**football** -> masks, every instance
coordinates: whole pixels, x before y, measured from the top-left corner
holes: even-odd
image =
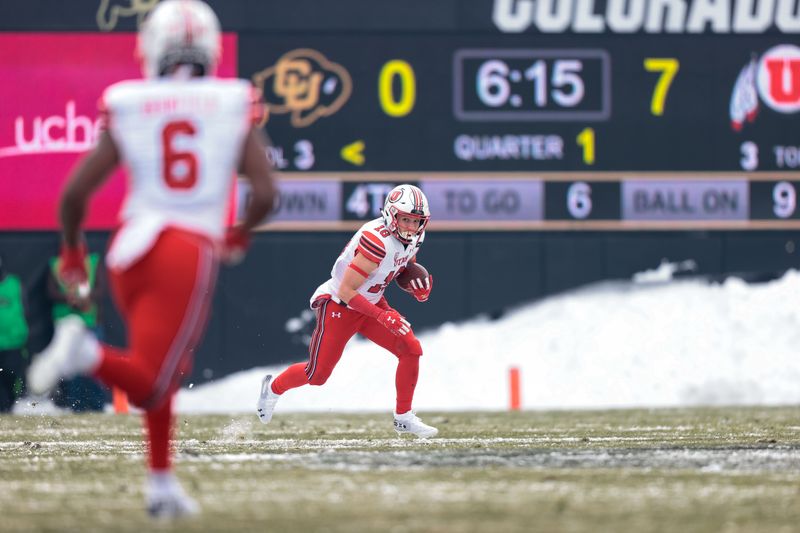
[[[398,286],[403,290],[407,292],[411,291],[410,281],[418,278],[424,280],[429,275],[427,269],[420,264],[415,262],[416,263],[409,263],[406,267],[395,279]]]

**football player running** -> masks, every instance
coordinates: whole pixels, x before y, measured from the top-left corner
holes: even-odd
[[[387,196],[381,217],[366,223],[358,230],[335,262],[329,280],[320,285],[311,298],[311,307],[316,313],[317,322],[310,345],[308,362],[291,365],[273,380],[272,374],[264,376],[256,412],[263,423],[270,422],[278,398],[288,390],[308,384],[320,386],[326,382],[341,357],[346,344],[357,332],[398,357],[395,380],[396,390],[396,406],[394,414],[394,427],[398,434],[408,433],[424,439],[435,436],[439,430],[422,422],[411,409],[419,368],[419,360],[423,350],[408,321],[389,305],[384,295],[385,289],[406,265],[416,260],[416,255],[425,237],[425,230],[430,218],[429,203],[419,187],[406,184],[394,188]],[[432,277],[424,280],[414,280],[412,294],[421,303],[428,299],[432,286]]]
[[[194,352],[205,329],[220,259],[234,261],[245,253],[250,230],[262,221],[272,207],[275,189],[265,153],[265,137],[255,125],[262,108],[254,88],[245,80],[215,78],[214,74],[221,51],[220,23],[211,8],[200,0],[166,0],[159,3],[144,22],[138,35],[137,50],[146,79],[120,82],[109,87],[100,99],[105,125],[95,148],[83,159],[69,177],[59,205],[63,240],[59,276],[68,289],[78,295],[87,280],[85,265],[86,246],[80,228],[90,197],[120,163],[129,169],[128,191],[120,219],[122,224],[111,240],[106,260],[117,305],[127,328],[129,348],[123,351],[98,342],[78,318],[60,320],[50,345],[34,359],[28,377],[29,390],[36,394],[46,393],[62,379],[79,374],[91,375],[126,392],[131,402],[142,409],[147,434],[149,473],[145,488],[147,510],[154,517],[171,518],[198,513],[197,503],[184,492],[172,471],[170,444],[173,423],[172,402],[182,378],[190,372]],[[253,193],[242,223],[225,231],[225,221],[237,168],[250,180]]]

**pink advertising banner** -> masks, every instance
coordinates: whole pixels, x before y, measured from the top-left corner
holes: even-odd
[[[135,33],[100,34],[96,33],[0,33],[0,151],[0,230],[50,230],[58,228],[57,203],[67,175],[80,157],[94,145],[98,134],[98,100],[106,87],[120,80],[142,77],[140,67],[134,56]],[[84,226],[88,229],[111,229],[117,225],[117,214],[125,192],[125,173],[120,169],[93,198]],[[237,39],[235,34],[225,34],[223,38],[223,55],[218,74],[224,77],[236,76]]]

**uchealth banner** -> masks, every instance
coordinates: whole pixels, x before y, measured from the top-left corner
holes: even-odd
[[[99,117],[97,103],[106,87],[121,80],[142,77],[140,66],[134,55],[136,37],[135,33],[0,33],[0,230],[50,230],[59,228],[57,211],[59,198],[68,174],[81,155],[93,147],[98,135]],[[84,226],[88,229],[109,229],[117,226],[117,215],[125,193],[125,172],[119,169],[93,198]],[[223,77],[236,76],[237,39],[235,34],[224,34],[223,39],[223,55],[218,74]]]

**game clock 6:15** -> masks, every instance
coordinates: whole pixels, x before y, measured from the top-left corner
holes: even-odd
[[[611,110],[610,58],[605,50],[474,49],[457,50],[454,56],[454,114],[462,121],[490,121],[494,122],[519,121],[602,121],[609,118]]]

